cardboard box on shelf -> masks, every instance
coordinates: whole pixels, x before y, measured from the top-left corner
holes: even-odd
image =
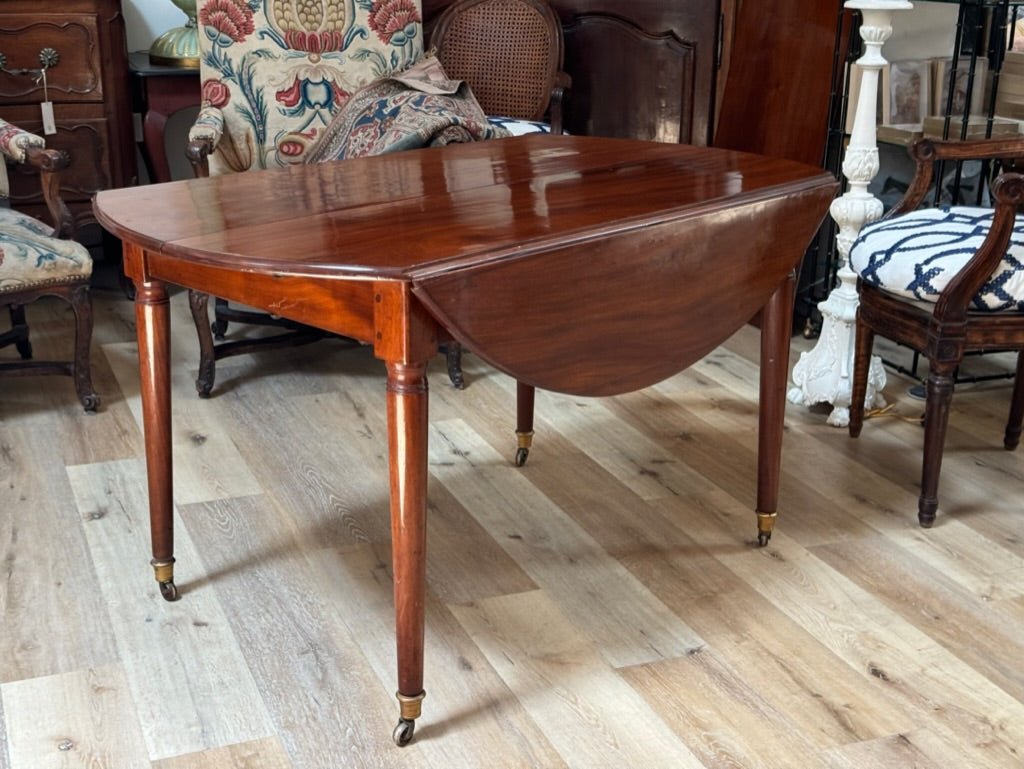
[[[979,139],[988,136],[995,137],[1016,135],[1020,133],[1020,123],[1016,120],[1001,116],[994,116],[991,120],[991,128],[989,128],[989,119],[984,115],[970,115],[967,121],[966,135],[963,135],[964,115],[954,115],[949,117],[948,139]],[[923,122],[923,136],[942,139],[946,128],[946,118],[942,116],[928,116]]]
[[[876,129],[876,137],[878,142],[908,146],[915,141],[923,137],[923,128],[921,124],[879,124]]]

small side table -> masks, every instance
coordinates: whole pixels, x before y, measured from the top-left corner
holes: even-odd
[[[199,106],[201,98],[199,69],[151,64],[147,51],[129,52],[129,66],[132,77],[133,99],[134,109],[142,114],[143,139],[140,149],[151,182],[164,182],[172,180],[165,144],[165,128],[170,116],[182,109]]]

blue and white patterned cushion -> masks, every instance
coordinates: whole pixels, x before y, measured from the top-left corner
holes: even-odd
[[[863,281],[896,295],[934,303],[940,293],[976,252],[990,229],[993,216],[993,209],[969,207],[945,207],[924,209],[865,225],[850,250],[850,267]],[[971,309],[982,311],[1024,310],[1024,218],[1018,215],[1007,253],[991,278],[972,301]]]
[[[509,131],[512,136],[517,136],[534,133],[543,133],[547,134],[551,133],[550,125],[546,123],[521,119],[496,116],[488,116],[488,122],[496,126],[502,127]]]

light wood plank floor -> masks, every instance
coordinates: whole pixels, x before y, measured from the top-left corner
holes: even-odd
[[[195,397],[196,344],[183,293],[175,293],[173,367],[179,603],[160,600],[149,566],[146,494],[132,307],[117,291],[96,291],[95,382],[104,402],[98,415],[83,415],[66,378],[0,378],[0,769],[263,769],[369,767],[672,769],[1019,769],[1024,763],[1024,455],[1000,448],[1010,385],[1005,381],[961,387],[955,397],[936,528],[924,532],[915,523],[922,403],[907,396],[909,380],[891,374],[886,393],[898,414],[870,420],[858,441],[825,424],[825,411],[788,406],[780,518],[769,548],[754,547],[757,336],[749,327],[690,370],[644,392],[599,401],[539,393],[536,444],[525,469],[511,466],[514,385],[470,354],[466,359],[468,390],[455,392],[438,365],[432,373],[426,698],[413,745],[399,750],[390,740],[395,704],[382,371],[368,350],[343,351],[330,343],[221,362],[214,398]],[[66,344],[68,312],[58,303],[31,308],[38,356]],[[998,356],[971,364],[996,369],[1009,365]]]

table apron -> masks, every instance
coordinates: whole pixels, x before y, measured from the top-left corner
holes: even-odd
[[[174,257],[152,252],[144,252],[144,275],[243,304],[282,317],[372,344],[375,340],[374,299],[377,281],[369,279],[314,277],[238,271],[216,266],[184,261]],[[130,266],[126,263],[126,269],[132,277],[136,277]]]

